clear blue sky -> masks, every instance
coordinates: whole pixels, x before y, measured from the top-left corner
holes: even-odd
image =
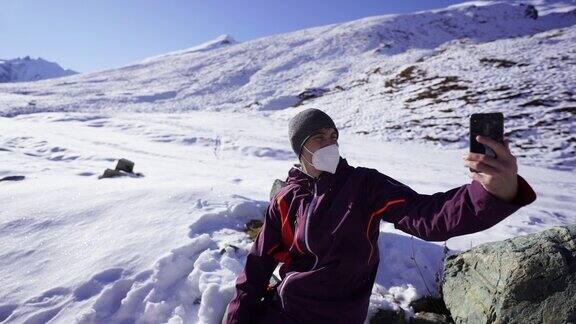
[[[304,0],[93,0],[0,0],[0,58],[7,59],[29,55],[34,58],[41,57],[80,72],[87,72],[123,66],[151,56],[190,47],[212,39],[222,34],[229,34],[240,42],[270,35],[338,22],[348,21],[364,17],[393,13],[403,13],[442,7],[465,1],[460,0]]]

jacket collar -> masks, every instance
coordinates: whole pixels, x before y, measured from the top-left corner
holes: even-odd
[[[340,157],[340,159],[336,170],[334,174],[323,171],[316,179],[306,173],[301,169],[303,167],[299,164],[293,164],[293,167],[289,170],[288,175],[286,182],[289,184],[293,183],[310,188],[312,188],[315,182],[316,182],[319,189],[329,187],[338,177],[342,176],[351,168],[346,159]]]

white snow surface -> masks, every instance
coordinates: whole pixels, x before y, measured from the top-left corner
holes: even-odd
[[[9,59],[0,59],[0,83],[13,82],[19,82],[34,81],[55,78],[77,74],[78,73],[69,69],[65,69],[56,63],[47,61],[41,58],[33,59],[28,56],[23,58]]]
[[[513,154],[518,157],[519,172],[537,192],[538,199],[489,230],[448,240],[445,245],[454,252],[485,243],[540,231],[553,226],[575,224],[576,179],[574,175],[574,99],[576,14],[568,10],[553,10],[535,20],[524,17],[525,7],[499,1],[403,15],[380,16],[269,37],[238,44],[229,35],[193,48],[160,56],[122,68],[37,82],[0,85],[0,176],[24,175],[24,181],[0,181],[0,323],[219,323],[251,244],[243,228],[247,221],[264,217],[273,179],[285,179],[292,164],[297,162],[287,139],[288,120],[301,109],[317,106],[332,115],[340,129],[340,151],[352,166],[373,167],[423,194],[444,191],[472,182],[460,157],[467,149],[467,119],[472,112],[504,111]],[[437,294],[436,274],[443,268],[444,244],[423,241],[395,230],[391,223],[381,222],[379,246],[381,263],[371,298],[370,315],[380,308],[403,308],[411,315],[410,301],[427,294]],[[107,168],[113,168],[119,158],[131,159],[144,177],[97,178]]]

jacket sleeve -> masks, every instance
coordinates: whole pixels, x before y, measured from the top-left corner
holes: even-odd
[[[409,187],[373,169],[374,172],[367,181],[368,186],[367,203],[371,216],[393,223],[397,229],[428,241],[444,241],[452,237],[478,232],[490,228],[510,215],[520,208],[531,203],[537,198],[534,191],[524,178],[518,175],[518,191],[516,197],[510,202],[500,199],[486,190],[479,181],[474,180],[470,183],[449,190],[445,192],[438,192],[431,195],[418,193]]]
[[[267,287],[271,276],[278,263],[271,255],[272,250],[276,250],[281,242],[280,221],[276,199],[272,199],[271,203],[268,205],[262,228],[256,237],[247,256],[245,266],[243,270],[237,278],[235,286],[235,293],[227,308],[227,312],[224,323],[230,324],[243,323],[254,323],[255,316],[260,312],[259,307],[260,302],[265,293]]]

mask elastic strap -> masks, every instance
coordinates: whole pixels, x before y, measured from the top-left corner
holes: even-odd
[[[310,162],[303,156],[301,157],[310,165],[314,167],[314,165]]]
[[[314,167],[314,165],[303,156],[305,155],[302,155],[302,158],[310,165]],[[309,153],[313,155],[314,153],[309,151],[304,145],[303,148],[309,152]],[[302,167],[305,168],[305,166]],[[309,172],[307,171],[306,171],[307,173]]]

